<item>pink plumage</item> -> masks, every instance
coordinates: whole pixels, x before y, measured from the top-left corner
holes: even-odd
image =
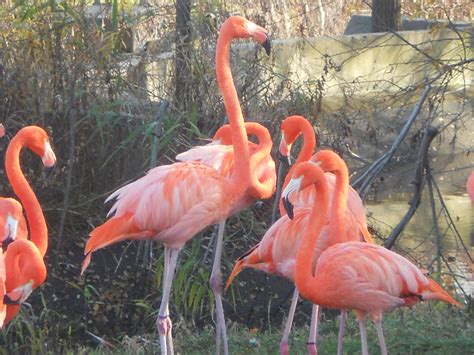
[[[466,186],[466,190],[472,202],[474,203],[474,171],[472,171],[469,176],[467,180]]]

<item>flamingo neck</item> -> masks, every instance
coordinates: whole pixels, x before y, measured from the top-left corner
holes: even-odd
[[[234,187],[234,193],[238,196],[242,195],[246,190],[250,181],[250,168],[248,142],[247,134],[244,126],[244,122],[242,112],[230,69],[229,58],[230,45],[233,38],[230,28],[224,25],[221,29],[216,48],[216,72],[218,84],[222,94],[231,129],[232,141],[234,148],[234,169],[229,181]]]
[[[37,247],[44,258],[48,247],[48,232],[46,223],[41,206],[32,189],[21,170],[20,163],[20,153],[22,149],[27,143],[28,137],[20,131],[11,141],[6,151],[5,162],[6,173],[14,192],[19,198],[24,208],[30,229],[30,239]]]
[[[330,222],[329,231],[331,236],[331,240],[334,240],[334,244],[342,242],[347,242],[346,223],[346,213],[348,201],[349,181],[348,170],[345,164],[340,164],[337,170],[334,171],[336,178],[335,186],[333,194],[332,205],[330,216],[331,224]]]
[[[302,117],[300,119],[296,119],[295,124],[299,127],[301,132],[303,136],[303,145],[299,154],[296,160],[289,170],[286,176],[282,188],[282,192],[288,184],[291,179],[292,174],[299,163],[310,160],[316,147],[316,137],[312,126],[309,121],[308,121]],[[286,211],[283,206],[282,201],[279,202],[280,215],[282,216],[286,214]]]
[[[323,181],[315,185],[316,191],[315,201],[306,227],[306,231],[296,256],[295,273],[295,283],[298,290],[303,297],[309,298],[313,301],[314,296],[308,296],[314,294],[317,289],[315,289],[314,284],[316,278],[313,274],[313,263],[314,253],[319,235],[322,229],[328,222],[327,214],[328,210],[328,190],[326,181]]]
[[[270,197],[273,195],[275,188],[275,180],[268,176],[262,181],[260,181],[257,172],[261,164],[267,164],[266,160],[270,160],[269,164],[273,163],[270,155],[273,143],[272,142],[271,137],[267,129],[263,126],[259,124],[247,122],[246,127],[247,133],[256,136],[258,140],[258,150],[250,156],[250,170],[252,173],[250,177],[250,186],[249,188],[251,196],[257,199],[265,199]]]

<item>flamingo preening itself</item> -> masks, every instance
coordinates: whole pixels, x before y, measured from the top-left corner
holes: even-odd
[[[295,269],[295,283],[301,295],[315,304],[328,308],[354,310],[359,322],[363,355],[367,355],[368,351],[365,324],[366,315],[370,315],[375,322],[382,354],[387,354],[381,323],[384,312],[403,306],[409,306],[421,301],[440,300],[458,306],[461,305],[433,280],[425,276],[422,271],[405,258],[389,250],[375,244],[356,241],[334,244],[321,253],[314,269],[315,261],[315,249],[320,243],[323,229],[330,219],[328,183],[323,170],[313,162],[304,162],[297,166],[292,174],[292,178],[282,194],[285,207],[291,217],[293,207],[289,199],[291,193],[313,185],[316,191],[315,203],[311,210],[309,221],[306,227],[303,239],[297,253]],[[346,223],[345,228],[351,228]]]
[[[186,242],[207,227],[214,224],[221,223],[232,213],[235,205],[245,194],[252,180],[247,134],[237,94],[232,77],[229,62],[230,45],[234,38],[250,38],[261,44],[270,53],[270,43],[266,30],[239,16],[233,16],[226,20],[222,26],[219,34],[216,51],[216,71],[218,84],[222,94],[231,129],[232,142],[234,151],[234,167],[229,177],[223,176],[215,169],[205,164],[196,162],[182,162],[157,167],[151,170],[143,177],[115,191],[107,200],[115,199],[115,203],[108,214],[112,217],[92,231],[85,247],[85,258],[82,269],[83,272],[90,263],[91,253],[108,245],[127,239],[143,240],[148,239],[160,241],[164,244],[165,262],[162,299],[157,322],[162,354],[173,353],[172,332],[172,324],[169,314],[169,299],[172,282],[179,252]],[[211,279],[216,301],[217,338],[224,340],[224,352],[228,353],[227,341],[222,303],[220,295],[220,270],[214,267]],[[216,246],[215,264],[220,262],[223,235],[219,234]]]
[[[285,214],[277,221],[270,228],[259,243],[238,259],[227,282],[227,286],[242,269],[248,267],[257,269],[284,277],[289,280],[294,282],[294,271],[296,255],[309,222],[312,204],[305,205],[300,203],[294,211],[294,215],[289,216]],[[347,207],[348,203],[349,183],[348,169],[344,161],[334,152],[327,150],[322,150],[315,154],[312,159],[318,162],[325,171],[329,171],[333,173],[325,173],[326,179],[334,182],[330,187],[330,223],[325,225],[317,246],[314,250],[316,264],[319,255],[331,245],[352,240],[361,241],[366,241],[359,227],[359,222]],[[288,340],[299,294],[296,287],[280,346],[280,351],[283,355],[288,353]],[[317,352],[316,345],[319,316],[319,308],[316,304],[313,308],[310,333],[308,341],[308,351],[312,354]],[[346,313],[342,311],[338,352],[342,353],[342,338]],[[300,196],[291,196],[292,201],[300,201]],[[315,197],[313,190],[312,195],[313,202]]]

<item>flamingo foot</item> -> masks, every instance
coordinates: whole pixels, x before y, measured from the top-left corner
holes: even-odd
[[[316,343],[312,342],[308,342],[307,345],[307,351],[309,355],[317,355],[317,350]]]
[[[286,341],[282,340],[280,343],[280,355],[288,355],[289,353],[289,348],[288,341]]]

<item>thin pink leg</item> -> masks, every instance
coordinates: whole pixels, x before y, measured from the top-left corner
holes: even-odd
[[[296,287],[295,287],[290,308],[284,330],[281,340],[280,345],[280,354],[283,355],[288,355],[289,351],[289,346],[288,344],[289,336],[291,329],[293,321],[298,300],[299,296],[299,293]]]
[[[218,234],[215,248],[215,252],[213,265],[210,280],[210,284],[214,294],[216,306],[216,354],[220,354],[221,337],[222,337],[224,349],[224,355],[228,355],[228,342],[226,330],[224,313],[221,295],[222,284],[221,267],[221,259],[225,226],[225,221],[222,221],[219,225]]]
[[[163,278],[163,294],[158,317],[156,323],[160,339],[161,353],[163,355],[167,355],[173,347],[172,342],[172,323],[168,313],[168,306],[172,282],[173,281],[174,273],[176,267],[179,250],[175,249],[168,249],[165,245],[165,272]],[[167,344],[167,339],[168,341],[168,347]]]
[[[337,355],[342,355],[343,353],[343,340],[345,329],[345,325],[347,317],[347,310],[341,310],[338,338]]]
[[[320,313],[320,308],[317,304],[313,304],[312,311],[311,323],[310,328],[310,332],[307,344],[307,350],[309,355],[317,355],[317,339],[319,327]]]
[[[382,325],[381,320],[380,318],[379,320],[375,321],[376,328],[379,341],[379,343],[381,351],[381,355],[387,355],[387,350],[384,338]]]
[[[365,325],[365,319],[359,319],[359,325],[361,338],[362,354],[363,355],[368,355],[368,351],[367,336]]]

